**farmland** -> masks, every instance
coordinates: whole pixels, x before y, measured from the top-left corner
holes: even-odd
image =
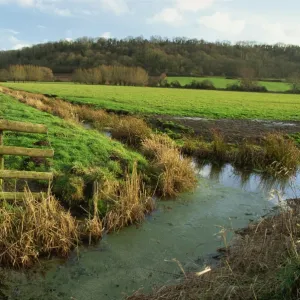
[[[217,89],[224,89],[229,85],[235,84],[239,82],[239,79],[227,79],[223,77],[169,77],[167,78],[168,82],[177,81],[175,80],[179,81],[182,86],[183,86],[190,83],[194,80],[197,81],[210,80],[214,85]],[[264,86],[266,87],[268,91],[275,92],[284,92],[290,89],[290,85],[288,83],[282,82],[259,81],[259,85]]]
[[[134,87],[91,85],[79,85],[68,83],[3,83],[2,85],[10,88],[28,91],[30,92],[51,95],[76,103],[87,104],[100,108],[118,111],[125,111],[138,114],[153,114],[196,117],[239,119],[294,120],[300,120],[300,98],[298,95],[284,94],[272,94],[258,93],[236,92],[192,90]]]

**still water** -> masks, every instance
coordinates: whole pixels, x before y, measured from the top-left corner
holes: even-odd
[[[279,199],[293,198],[299,196],[297,192],[300,186],[300,174],[284,182],[280,182],[270,179],[264,179],[259,175],[238,173],[231,165],[226,165],[220,168],[208,164],[199,169],[199,185],[194,193],[181,195],[176,201],[159,202],[157,211],[139,227],[133,226],[120,231],[119,233],[106,236],[96,247],[80,249],[79,254],[75,253],[66,261],[54,261],[43,263],[41,270],[22,273],[10,273],[7,293],[10,299],[36,300],[41,299],[49,300],[62,299],[85,300],[114,300],[121,299],[142,287],[146,293],[154,287],[177,282],[183,276],[178,264],[174,259],[180,262],[186,272],[200,271],[206,266],[210,266],[216,263],[217,249],[224,246],[220,233],[222,229],[226,229],[228,241],[233,235],[233,231],[242,227],[268,213],[278,204]]]

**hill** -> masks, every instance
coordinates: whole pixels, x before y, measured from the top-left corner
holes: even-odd
[[[114,65],[137,66],[144,68],[152,75],[158,75],[165,72],[170,76],[222,76],[233,77],[240,76],[241,69],[250,67],[258,78],[286,78],[300,69],[300,46],[278,44],[274,45],[266,45],[244,42],[233,44],[226,42],[217,42],[213,43],[202,40],[181,38],[165,39],[158,37],[147,39],[139,37],[125,39],[81,38],[70,42],[66,41],[50,42],[25,48],[21,50],[0,51],[0,69],[13,64],[33,64],[51,68],[56,73],[71,73],[77,68],[87,68],[102,65]]]

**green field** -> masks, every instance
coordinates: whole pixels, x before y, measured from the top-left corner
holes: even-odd
[[[117,161],[113,161],[109,158],[112,154],[125,162],[132,163],[136,160],[146,164],[146,160],[140,155],[125,148],[121,143],[111,140],[103,134],[93,130],[86,130],[81,126],[70,123],[64,120],[21,103],[11,97],[4,95],[0,93],[0,119],[4,118],[8,120],[43,124],[47,126],[49,131],[47,139],[55,151],[55,155],[53,160],[51,160],[51,169],[60,174],[67,172],[74,166],[79,164],[85,168],[94,168],[98,167],[104,171],[116,174],[117,173],[122,174],[123,171]],[[36,142],[45,139],[45,135],[29,134],[17,134],[6,132],[3,144],[7,145],[27,147],[40,147],[33,144]],[[9,169],[23,169],[23,159],[20,157],[7,157],[5,160]]]
[[[221,91],[191,90],[138,87],[104,86],[98,85],[84,85],[68,83],[64,84],[48,83],[5,83],[4,86],[36,93],[55,95],[71,102],[93,105],[98,108],[117,110],[123,110],[134,113],[167,115],[216,118],[251,119],[297,120],[300,120],[300,95],[282,94],[254,93]]]
[[[221,77],[168,77],[168,82],[177,81],[175,80],[179,81],[182,86],[183,86],[190,83],[194,80],[199,81],[208,80],[212,81],[215,87],[224,89],[226,88],[228,84],[232,84],[239,83],[239,79],[228,79]],[[284,92],[290,89],[290,85],[287,83],[281,82],[277,82],[259,81],[259,85],[264,86],[269,90],[267,91],[278,92]]]

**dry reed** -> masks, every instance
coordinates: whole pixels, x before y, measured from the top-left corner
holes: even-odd
[[[78,242],[78,228],[75,220],[70,213],[64,210],[53,196],[44,197],[39,201],[35,199],[31,193],[27,191],[22,201],[11,205],[7,203],[3,203],[0,209],[0,264],[6,266],[11,266],[17,268],[24,267],[28,267],[34,264],[40,256],[49,255],[57,255],[65,258],[73,248],[77,246]]]
[[[152,131],[150,127],[148,126],[144,120],[134,117],[130,116],[126,116],[119,119],[119,122],[115,123],[112,128],[112,137],[125,143],[131,146],[138,146],[140,145],[142,140],[150,136],[150,135]]]
[[[137,171],[137,164],[135,163],[131,174],[127,173],[124,182],[120,183],[116,190],[116,194],[113,200],[112,208],[105,217],[105,226],[108,231],[116,231],[124,227],[128,226],[132,224],[141,223],[145,219],[145,215],[151,213],[154,208],[154,202],[151,196],[149,196],[147,192],[140,176]]]
[[[163,197],[176,197],[179,193],[192,190],[195,188],[197,181],[195,172],[192,166],[191,160],[183,157],[175,143],[166,135],[151,135],[151,137],[144,140],[142,145],[145,154],[149,157],[153,159],[153,165],[159,177],[159,182],[157,191],[161,193]]]

